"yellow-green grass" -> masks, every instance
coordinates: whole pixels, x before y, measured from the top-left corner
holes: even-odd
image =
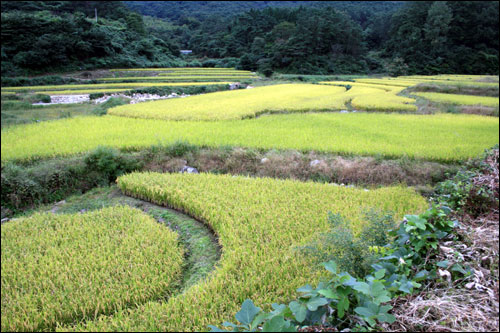
[[[415,100],[407,97],[397,96],[389,92],[385,93],[376,93],[368,94],[356,97],[352,99],[351,103],[354,108],[359,110],[374,111],[417,111],[417,106],[413,104]]]
[[[398,96],[396,95],[407,87],[403,86],[395,86],[344,81],[325,81],[320,84],[347,86],[349,84],[352,88],[344,94],[350,98],[352,106],[358,110],[371,111],[416,111],[417,107],[413,104],[415,100],[411,98]]]
[[[428,76],[415,75],[411,76],[401,76],[397,78],[408,79],[416,79],[437,80],[441,80],[462,81],[472,81],[472,82],[484,79],[490,79],[498,81],[499,76],[483,75],[440,75]]]
[[[98,81],[107,81],[140,80],[156,81],[159,80],[163,81],[176,80],[218,80],[216,79],[223,80],[236,80],[243,79],[256,78],[256,76],[239,76],[241,75],[235,76],[221,75],[219,76],[211,75],[209,76],[171,76],[173,77],[165,76],[143,77],[126,77],[104,78],[98,79]]]
[[[165,303],[151,302],[133,311],[103,318],[72,328],[76,330],[117,331],[205,331],[209,324],[219,324],[232,319],[246,298],[251,298],[257,305],[267,308],[274,302],[288,302],[295,294],[295,289],[306,283],[317,283],[325,270],[311,264],[311,258],[302,255],[293,249],[306,244],[318,232],[328,230],[327,211],[339,213],[352,222],[353,229],[358,233],[363,223],[363,212],[371,208],[385,212],[392,211],[396,219],[402,218],[403,214],[421,212],[427,208],[426,200],[408,187],[389,187],[368,191],[362,189],[339,187],[323,184],[266,178],[253,178],[206,174],[192,175],[149,173],[134,173],[118,178],[118,186],[127,194],[180,210],[208,224],[216,233],[222,248],[221,259],[215,271],[206,281],[191,288],[181,295],[171,298]]]
[[[168,82],[138,82],[136,83],[111,83],[89,84],[61,85],[32,86],[26,87],[5,87],[1,89],[2,93],[9,91],[19,91],[21,90],[38,91],[71,90],[85,89],[86,90],[100,89],[127,88],[155,87],[158,86],[187,86],[210,85],[228,84],[231,82],[176,82],[172,83]]]
[[[1,95],[13,95],[17,92],[8,91],[1,91]]]
[[[194,96],[183,99],[172,99],[132,105],[128,107],[114,107],[107,112],[113,115],[137,118],[147,118],[167,120],[221,120],[240,119],[248,117],[253,117],[264,112],[286,112],[339,110],[345,105],[338,97],[345,92],[345,87],[305,84],[285,84],[268,86],[251,89],[218,92],[210,94]]]
[[[251,71],[245,70],[236,70],[233,68],[214,68],[192,67],[184,67],[178,68],[175,67],[171,68],[140,68],[118,69],[111,69],[110,71],[159,71],[182,72],[189,72],[194,71],[205,72],[209,73],[210,72],[232,72],[237,71],[243,73],[251,73]]]
[[[87,89],[77,90],[79,89],[73,90],[66,90],[44,91],[36,91],[35,94],[54,95],[72,95],[100,93],[109,93],[122,92],[135,88],[116,88],[114,89]]]
[[[1,231],[1,290],[2,300],[1,325],[2,331],[29,331],[54,330],[57,325],[74,323],[80,320],[90,320],[101,314],[107,314],[151,300],[163,298],[173,291],[181,276],[183,260],[183,249],[179,247],[176,234],[138,210],[125,207],[112,207],[84,214],[69,214],[57,215],[49,213],[37,214],[2,224]]]
[[[319,82],[319,84],[325,84],[342,86],[346,86],[348,85],[352,87],[364,87],[368,88],[379,89],[388,92],[398,93],[405,89],[405,87],[399,86],[382,85],[378,84],[373,84],[356,82],[348,81],[321,81],[323,82]]]
[[[408,87],[418,84],[413,80],[408,80],[392,79],[388,78],[374,79],[368,78],[370,79],[355,79],[356,82],[372,84],[377,85],[386,85],[395,86]]]
[[[100,145],[106,145],[119,148],[136,149],[158,144],[169,144],[179,140],[186,140],[198,146],[236,146],[266,149],[292,149],[335,153],[395,157],[407,156],[420,159],[444,161],[458,161],[473,157],[499,142],[499,125],[498,118],[470,115],[445,114],[427,115],[392,114],[380,113],[311,113],[307,114],[290,114],[263,116],[253,119],[211,122],[187,121],[160,121],[153,119],[137,119],[107,115],[100,117],[82,117],[10,127],[1,131],[1,161],[19,160],[75,154],[88,151]]]
[[[397,85],[401,86],[408,87],[416,85],[420,83],[428,83],[444,85],[448,85],[468,87],[498,87],[500,84],[493,82],[477,82],[473,80],[461,79],[450,79],[452,78],[445,79],[441,79],[423,76],[418,78],[406,77],[391,78],[371,79],[356,79],[355,78],[356,82],[376,84],[387,85]]]
[[[414,79],[415,84],[424,83],[429,84],[444,85],[462,87],[469,87],[490,88],[499,87],[499,83],[491,82],[479,82],[467,80],[449,80],[427,79],[425,80],[421,79]],[[406,79],[407,81],[411,81],[413,79]]]
[[[167,77],[174,76],[187,75],[212,76],[219,76],[223,75],[228,76],[250,76],[255,77],[258,75],[251,73],[247,72],[233,71],[220,71],[222,72],[215,71],[205,72],[185,71],[177,71],[173,72],[161,72],[157,74],[160,76]]]
[[[499,107],[499,97],[490,97],[469,95],[451,94],[444,93],[424,92],[413,92],[412,95],[416,95],[435,102],[452,104],[461,105],[480,105],[494,107]]]

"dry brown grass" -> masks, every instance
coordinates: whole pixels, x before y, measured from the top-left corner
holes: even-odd
[[[202,149],[197,152],[190,152],[184,156],[176,158],[158,154],[150,158],[146,165],[146,170],[161,172],[178,172],[183,166],[187,165],[197,168],[200,172],[227,173],[238,175],[247,175],[259,177],[269,177],[285,179],[310,180],[348,185],[373,186],[397,184],[402,183],[412,186],[433,184],[444,179],[446,172],[453,172],[457,170],[456,166],[423,161],[412,160],[405,158],[394,160],[379,159],[372,157],[350,157],[322,154],[313,152],[305,153],[294,151],[270,151],[262,153],[252,149],[235,148],[231,149]],[[317,159],[316,163],[310,163]]]
[[[393,313],[398,320],[391,325],[385,325],[385,329],[390,331],[459,332],[499,332],[499,295],[498,264],[498,211],[474,220],[467,216],[462,219],[463,227],[460,233],[465,239],[465,243],[447,244],[446,251],[441,251],[441,259],[456,260],[457,254],[473,269],[474,274],[466,280],[459,280],[450,285],[439,285],[431,284],[421,293],[395,299],[392,303],[394,307]]]
[[[472,114],[490,116],[498,116],[499,112],[498,108],[489,107],[483,106],[461,106],[460,108],[460,112],[463,113],[468,114]]]
[[[384,328],[389,331],[409,332],[485,332],[498,331],[498,300],[496,303],[491,301],[491,296],[487,294],[475,291],[463,290],[444,289],[433,289],[432,292],[426,292],[408,297],[398,299],[394,304],[393,314],[397,317],[397,321],[393,324]]]

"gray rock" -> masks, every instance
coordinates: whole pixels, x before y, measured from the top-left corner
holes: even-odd
[[[311,167],[315,166],[321,163],[321,161],[316,159],[316,160],[311,161],[310,164]]]
[[[310,167],[324,168],[327,167],[327,163],[323,160],[319,160],[317,159],[310,162]]]
[[[183,173],[197,173],[195,174],[199,173],[197,169],[192,167],[186,166],[184,166],[181,170],[180,172]]]
[[[1,221],[2,224],[10,220],[9,218],[2,218]]]
[[[269,159],[265,157],[266,158],[262,158],[261,161],[261,163],[265,163],[269,162]]]
[[[349,113],[349,111],[347,110],[341,110],[340,113]]]

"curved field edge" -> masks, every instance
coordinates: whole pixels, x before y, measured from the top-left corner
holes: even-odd
[[[183,121],[163,121],[110,116],[94,117],[83,117],[9,127],[1,131],[1,158],[2,164],[10,160],[30,160],[82,153],[103,145],[132,150],[158,144],[169,144],[179,140],[186,140],[195,145],[211,147],[227,146],[266,149],[291,149],[353,155],[396,157],[407,156],[411,158],[449,162],[459,161],[474,157],[499,142],[499,123],[497,118],[469,115],[458,115],[448,114],[426,115],[339,113],[312,113],[263,116],[259,118],[233,121],[209,122]]]
[[[205,224],[177,211],[142,200],[125,195],[115,185],[108,187],[101,187],[95,188],[83,194],[79,194],[71,196],[60,203],[47,205],[39,208],[37,210],[54,212],[58,214],[65,213],[74,213],[79,212],[83,209],[88,210],[96,210],[108,207],[124,205],[139,209],[179,235],[179,241],[186,250],[183,270],[182,282],[177,291],[181,292],[202,280],[212,271],[220,258],[220,247],[217,241],[215,233]]]
[[[56,215],[48,213],[37,214],[3,224],[1,229],[2,265],[2,331],[29,331],[54,330],[58,325],[74,323],[95,318],[101,314],[109,314],[149,300],[167,297],[176,287],[182,274],[184,250],[179,246],[177,234],[155,222],[152,218],[136,209],[123,206],[107,208],[84,214],[66,214]]]
[[[136,104],[112,108],[107,112],[111,115],[138,118],[169,120],[203,120],[207,121],[222,120],[235,120],[250,117],[254,117],[258,114],[267,111],[277,111],[300,112],[309,111],[340,110],[344,105],[346,97],[343,96],[346,91],[345,87],[305,84],[283,84],[247,89],[216,92],[212,94],[207,94],[192,96],[182,99],[159,100],[147,103]]]
[[[323,273],[319,267],[311,266],[311,258],[304,257],[293,248],[306,244],[315,234],[328,229],[327,211],[338,212],[353,222],[353,228],[359,231],[363,224],[363,212],[371,208],[383,211],[392,211],[397,220],[406,213],[423,211],[427,206],[426,200],[409,188],[399,187],[386,187],[371,191],[306,182],[260,178],[235,177],[226,175],[190,174],[132,173],[119,178],[117,182],[123,192],[145,200],[172,207],[206,223],[217,233],[222,249],[222,257],[215,271],[203,282],[192,287],[182,294],[171,298],[164,303],[150,302],[135,310],[122,312],[70,328],[74,330],[107,331],[135,330],[142,331],[205,331],[209,324],[218,323],[232,318],[239,309],[242,301],[250,297],[259,305],[289,300],[299,286],[307,282],[318,281]]]

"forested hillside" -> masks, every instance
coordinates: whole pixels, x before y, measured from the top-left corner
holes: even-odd
[[[321,8],[332,7],[338,10],[344,11],[349,14],[352,18],[363,26],[367,23],[370,17],[376,13],[392,13],[405,3],[401,1],[124,1],[125,5],[131,9],[144,15],[167,19],[171,21],[179,23],[186,17],[191,17],[202,20],[212,16],[221,16],[230,17],[251,10],[262,10],[266,8],[289,8],[298,7]]]
[[[121,2],[101,1],[1,1],[2,75],[14,75],[26,72],[43,72],[113,67],[149,66],[155,63],[171,62],[178,53],[178,49],[168,41],[149,36],[144,26],[143,18],[140,14],[130,11]]]
[[[2,74],[9,75],[30,72],[116,67],[173,66],[236,67],[269,75],[274,72],[312,74],[340,74],[385,73],[393,75],[450,73],[473,74],[498,74],[498,1],[403,2],[319,2],[315,1],[255,2],[238,1],[232,2],[159,2],[141,1],[137,2],[59,1],[22,2],[4,1],[2,7]],[[178,55],[180,49],[194,50],[188,57]]]

